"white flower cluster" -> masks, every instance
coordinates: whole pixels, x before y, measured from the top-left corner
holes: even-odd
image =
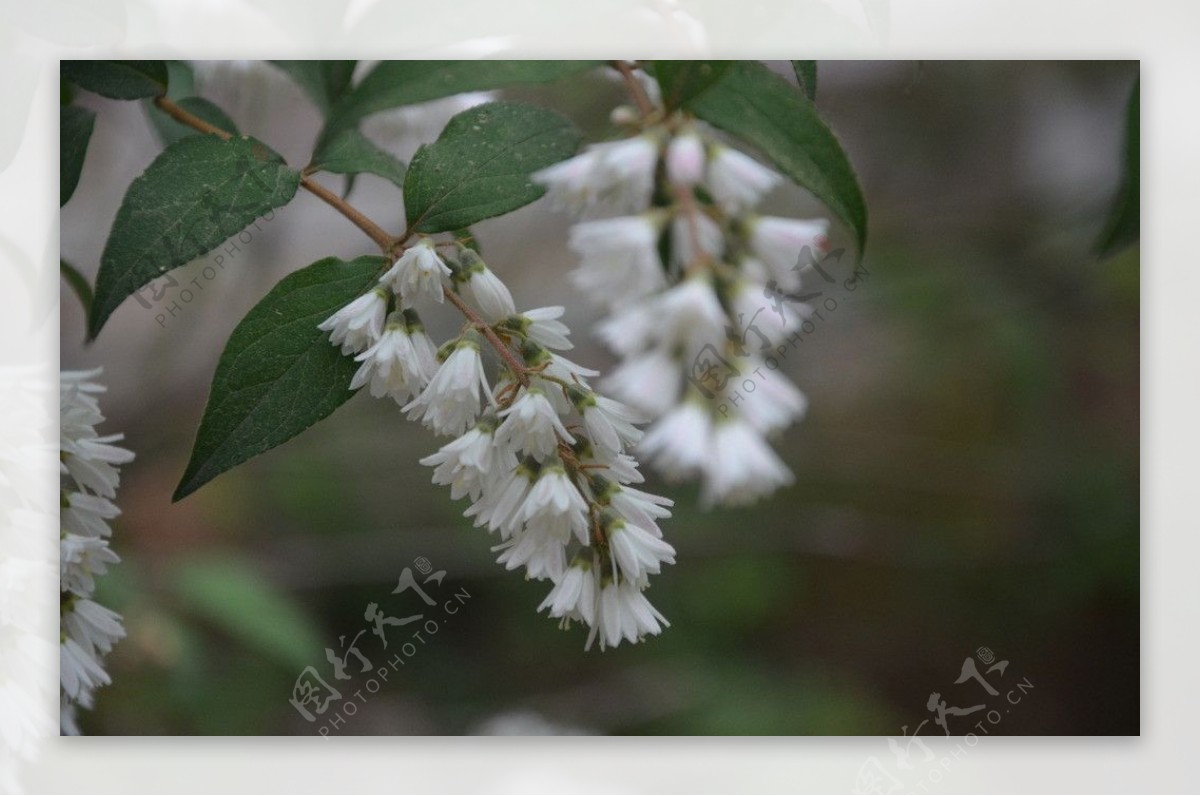
[[[444,243],[453,254],[443,257],[430,239],[424,237],[406,250],[370,292],[348,304],[321,324],[333,343],[362,363],[351,386],[369,385],[372,396],[391,396],[409,417],[454,440],[420,462],[433,468],[433,482],[451,487],[451,498],[471,501],[464,515],[499,537],[498,562],[510,570],[524,568],[527,578],[552,581],[553,586],[541,606],[565,628],[574,620],[589,625],[588,648],[598,639],[601,649],[659,634],[669,623],[643,595],[651,576],[674,561],[675,551],[663,538],[657,521],[669,516],[671,501],[629,486],[644,480],[627,449],[641,439],[642,414],[592,391],[587,379],[598,375],[555,352],[572,349],[560,306],[517,312],[510,292],[472,249]],[[468,315],[464,332],[437,348],[425,332],[416,313],[417,304],[444,303],[449,298]],[[489,382],[482,355],[485,346],[494,349],[500,361],[497,377]]]
[[[669,478],[700,477],[706,504],[750,502],[792,481],[792,474],[765,440],[803,415],[807,399],[779,371],[772,349],[797,330],[810,308],[787,300],[799,287],[801,254],[826,248],[827,221],[760,216],[750,211],[782,177],[714,138],[695,121],[678,115],[641,120],[622,107],[613,117],[639,127],[631,138],[592,145],[576,157],[534,174],[554,204],[577,213],[592,211],[571,229],[569,245],[582,258],[573,281],[610,311],[597,332],[623,361],[601,385],[609,392],[655,420],[638,450]],[[737,393],[749,376],[754,394]]]
[[[60,384],[61,539],[60,544],[60,649],[61,731],[65,734],[78,734],[75,707],[91,708],[95,689],[110,682],[103,659],[115,642],[125,635],[120,615],[92,600],[96,577],[105,574],[108,566],[120,560],[107,543],[112,532],[108,522],[120,513],[113,501],[119,482],[119,466],[133,460],[133,453],[115,445],[123,435],[98,436],[95,428],[103,419],[96,395],[106,389],[94,381],[100,370],[81,372],[62,372]]]

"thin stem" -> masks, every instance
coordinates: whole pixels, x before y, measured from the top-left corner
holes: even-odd
[[[613,65],[621,74],[624,79],[629,92],[643,118],[649,116],[655,111],[654,106],[640,81],[637,78],[629,64],[622,60],[614,60]]]
[[[681,208],[686,216],[689,240],[693,253],[691,260],[684,264],[684,272],[689,275],[696,272],[698,267],[709,261],[709,257],[701,244],[698,216],[701,211],[691,189],[684,186],[675,186],[674,191]]]
[[[301,177],[301,186],[333,208],[350,221],[371,238],[389,256],[397,242],[387,232],[350,204],[307,175]],[[213,125],[183,109],[165,96],[159,96],[154,99],[155,105],[177,121],[202,133],[214,135],[227,141],[234,137],[231,133]]]
[[[502,359],[509,367],[522,385],[528,385],[529,381],[526,371],[526,366],[517,359],[509,348],[503,342],[487,322],[480,316],[455,293],[451,291],[446,291],[445,296],[468,320],[474,326],[480,330]]]

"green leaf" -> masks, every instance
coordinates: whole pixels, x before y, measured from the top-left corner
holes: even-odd
[[[348,87],[357,62],[353,60],[329,60],[323,61],[305,60],[303,61],[275,61],[271,62],[289,75],[305,92],[314,102],[323,115],[327,114],[334,104],[345,92]]]
[[[346,128],[355,127],[364,117],[387,109],[434,100],[463,92],[493,90],[509,86],[547,83],[598,66],[600,61],[417,61],[382,61],[350,92],[334,107],[321,140],[329,140]]]
[[[164,61],[61,61],[60,76],[89,91],[113,99],[130,100],[161,95],[166,92],[168,85],[168,71]]]
[[[209,554],[201,558],[188,560],[173,569],[166,580],[180,606],[192,615],[204,620],[243,644],[288,668],[301,669],[313,663],[314,657],[323,655],[324,644],[315,622],[291,597],[268,581],[250,563],[239,557]]]
[[[1126,108],[1125,121],[1126,125],[1123,158],[1124,173],[1121,186],[1116,197],[1098,247],[1102,258],[1116,253],[1137,241],[1140,236],[1140,78],[1135,84]]]
[[[796,79],[801,90],[809,100],[815,101],[817,86],[817,62],[813,60],[806,61],[792,60],[792,64]]]
[[[678,108],[702,92],[719,79],[734,63],[730,61],[655,61],[653,65],[654,75],[661,89],[664,102],[667,108],[672,109]]]
[[[66,204],[73,194],[77,186],[85,158],[88,144],[94,128],[95,114],[90,110],[78,106],[70,105],[60,108],[60,207]]]
[[[406,168],[402,162],[376,145],[356,129],[347,129],[326,145],[322,146],[314,156],[309,170],[351,175],[370,173],[382,177],[403,188]]]
[[[437,141],[418,150],[409,167],[404,187],[405,205],[410,230],[429,233],[450,231],[511,211],[540,198],[545,189],[530,180],[534,172],[571,156],[577,150],[582,136],[566,118],[546,109],[512,102],[498,102],[481,105],[458,114],[450,120]]]
[[[237,127],[224,111],[210,101],[195,95],[177,100],[176,104],[182,109],[219,128],[234,135],[238,135]],[[152,104],[150,112],[155,120],[155,125],[165,143],[169,144],[189,136],[202,134],[190,127],[176,121]]]
[[[861,255],[867,235],[867,211],[855,174],[839,142],[819,116],[813,103],[799,93],[786,81],[758,62],[739,62],[716,83],[689,103],[688,108],[701,118],[759,148],[783,172],[824,202],[853,232]]]
[[[172,499],[178,501],[213,478],[252,457],[284,443],[328,415],[352,396],[349,385],[358,365],[329,342],[328,334],[316,328],[322,321],[372,287],[389,260],[378,256],[364,256],[348,262],[328,257],[284,278],[252,309],[233,331],[217,366],[207,404],[187,468]]]
[[[168,146],[130,186],[119,209],[102,256],[88,335],[93,339],[119,304],[153,279],[208,252],[265,213],[290,201],[299,186],[300,174],[287,166],[280,156],[253,138],[234,138],[227,141],[211,135],[188,136]]]
[[[64,260],[60,260],[60,274],[76,294],[84,309],[85,313],[89,311],[92,303],[93,295],[92,288],[86,277],[73,266]]]

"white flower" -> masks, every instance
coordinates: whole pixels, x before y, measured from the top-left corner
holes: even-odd
[[[711,194],[727,212],[734,213],[754,205],[769,191],[783,180],[778,174],[759,164],[750,157],[732,148],[718,145],[714,149],[708,165],[706,184]]]
[[[679,267],[686,268],[699,258],[719,259],[724,250],[725,237],[720,227],[704,212],[678,212],[672,221],[672,260]]]
[[[574,439],[567,431],[558,414],[541,389],[533,386],[522,389],[520,396],[507,408],[497,414],[504,419],[496,432],[496,441],[511,450],[520,450],[543,460],[556,450],[560,438],[568,443],[573,443]]]
[[[621,519],[614,519],[609,524],[606,531],[612,557],[624,578],[642,585],[648,575],[660,573],[662,563],[672,564],[675,562],[675,551],[673,547],[651,532],[634,524]]]
[[[109,499],[80,492],[71,492],[66,495],[67,504],[61,508],[62,526],[69,532],[84,536],[107,537],[112,533],[106,521],[114,518],[120,514],[120,510]]]
[[[799,331],[802,319],[812,315],[812,309],[806,304],[792,301],[788,296],[780,293],[773,294],[763,285],[743,280],[732,288],[733,315],[743,343],[757,343],[761,347],[764,337],[771,345],[776,345],[789,335]]]
[[[567,475],[560,462],[543,468],[516,515],[516,519],[526,524],[528,528],[538,530],[564,544],[572,534],[584,545],[588,543],[587,528],[587,504],[578,488]]]
[[[468,335],[458,342],[453,351],[441,365],[420,395],[404,407],[405,413],[441,434],[460,435],[476,420],[480,410],[480,387],[490,397],[489,390],[480,355],[478,339],[473,335]]]
[[[582,416],[589,436],[595,446],[602,450],[604,458],[609,458],[623,452],[627,446],[635,445],[642,437],[644,433],[633,424],[646,422],[648,418],[618,401],[590,392],[585,393],[577,390],[576,405]]]
[[[648,205],[654,186],[654,174],[658,156],[658,141],[650,135],[644,134],[627,139],[593,145],[579,155],[535,173],[532,179],[547,188],[548,196],[553,204],[577,212],[586,207],[602,203],[615,210],[640,211]]]
[[[596,637],[599,636],[601,649],[618,646],[622,639],[634,644],[647,635],[658,635],[663,627],[669,627],[669,622],[647,600],[638,585],[628,579],[618,582],[608,582],[601,590],[598,601],[597,619],[585,648],[589,648]]]
[[[60,577],[62,590],[81,595],[91,594],[95,587],[94,576],[106,574],[108,565],[117,563],[121,560],[109,547],[107,541],[100,537],[84,536],[68,533],[63,535],[60,541]]]
[[[475,255],[467,268],[467,278],[463,286],[463,291],[480,310],[485,319],[494,322],[515,314],[515,305],[510,292],[503,282]]]
[[[387,307],[388,294],[383,288],[378,287],[359,297],[340,309],[318,326],[321,330],[330,332],[330,342],[335,345],[340,345],[343,354],[358,353],[377,341],[381,335]]]
[[[668,477],[675,478],[685,477],[700,470],[712,454],[713,434],[713,423],[708,409],[696,400],[687,400],[657,421],[647,431],[639,446],[639,451]]]
[[[703,141],[695,132],[689,131],[674,137],[668,146],[665,160],[668,179],[676,185],[690,188],[698,183],[703,178],[705,170],[705,150]]]
[[[792,482],[793,475],[754,428],[742,418],[723,420],[716,426],[712,450],[705,464],[702,498],[708,506],[716,503],[733,504],[748,503]]]
[[[582,621],[589,625],[594,625],[596,616],[598,585],[598,568],[589,560],[580,559],[571,565],[557,581],[545,599],[538,607],[538,612],[549,607],[549,616],[566,620]]]
[[[380,279],[381,284],[388,286],[394,293],[400,296],[404,307],[411,307],[418,299],[425,298],[441,303],[444,297],[443,278],[448,278],[452,273],[437,253],[431,240],[423,237],[419,242],[408,249]]]
[[[607,305],[618,305],[660,290],[666,285],[664,270],[657,248],[662,219],[650,213],[578,223],[569,232],[569,246],[581,257],[580,266],[570,275],[577,287],[594,300]]]
[[[654,417],[661,416],[677,403],[682,389],[683,375],[682,365],[668,350],[656,348],[624,359],[601,383],[604,390],[630,405]]]
[[[542,526],[538,526],[516,531],[509,540],[493,548],[493,552],[502,551],[497,561],[510,571],[522,566],[526,567],[526,574],[528,578],[536,580],[550,579],[557,580],[562,577],[566,562],[564,543]]]
[[[69,475],[81,486],[108,499],[114,497],[120,480],[117,465],[127,463],[134,458],[134,453],[111,444],[123,440],[123,433],[104,436],[80,439],[62,448],[62,463]]]
[[[790,271],[798,271],[801,256],[806,248],[813,252],[825,250],[827,243],[828,222],[822,219],[804,220],[775,217],[756,217],[750,220],[750,245],[759,258],[764,261],[774,274],[783,274]]]
[[[649,314],[653,324],[653,334],[658,337],[660,345],[684,345],[689,354],[695,355],[707,345],[718,346],[725,342],[728,319],[710,280],[706,275],[701,274],[689,278],[660,295],[655,301],[653,309]]]
[[[101,664],[92,653],[85,649],[69,636],[60,643],[60,679],[63,692],[71,701],[78,701],[99,686],[108,684],[112,681]]]
[[[807,400],[804,394],[776,369],[766,366],[759,360],[751,360],[738,366],[748,379],[754,379],[758,385],[753,394],[745,395],[738,408],[745,419],[761,434],[767,434],[781,429],[803,416],[807,407]]]
[[[486,418],[460,437],[446,444],[435,453],[419,460],[421,464],[434,467],[433,483],[451,486],[451,498],[456,500],[468,494],[473,501],[478,500],[485,486],[499,477],[501,473],[511,471],[516,465],[515,457],[494,444],[494,421]]]
[[[546,348],[560,350],[571,350],[574,346],[567,337],[570,333],[569,328],[557,319],[564,314],[564,306],[549,306],[525,311],[519,316],[524,320],[521,324],[521,329],[529,339]]]
[[[632,487],[610,484],[603,499],[622,516],[634,524],[661,537],[661,530],[657,524],[657,520],[672,516],[668,507],[673,506],[673,501],[665,497],[651,494]]]
[[[394,313],[380,338],[365,351],[354,358],[362,364],[351,380],[350,389],[356,390],[368,383],[371,396],[379,398],[389,394],[401,407],[424,387],[432,376],[433,370],[425,370],[426,364],[417,353],[400,313]]]
[[[537,463],[522,462],[485,487],[482,496],[464,512],[464,517],[475,517],[475,527],[486,526],[489,531],[500,530],[503,537],[508,539],[519,524],[513,522],[517,511],[522,505],[537,475]]]
[[[608,347],[619,354],[627,356],[635,353],[649,345],[662,333],[660,328],[661,318],[656,311],[660,297],[655,297],[641,303],[629,305],[616,310],[596,326],[596,334]]]
[[[125,636],[125,632],[120,615],[89,599],[77,598],[71,601],[71,609],[62,616],[62,630],[85,650],[97,650],[102,653],[108,653],[116,642]]]

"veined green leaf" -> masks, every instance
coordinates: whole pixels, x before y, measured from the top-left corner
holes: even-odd
[[[328,415],[352,396],[349,385],[358,365],[329,342],[329,335],[317,328],[322,321],[372,287],[388,259],[377,256],[366,256],[347,262],[328,257],[284,278],[252,309],[233,331],[217,366],[207,404],[189,462],[172,499],[180,500],[213,478],[252,457],[284,443]]]
[[[298,188],[301,175],[287,166],[279,155],[254,138],[234,138],[227,141],[208,135],[188,136],[168,146],[142,175],[132,182],[121,204],[101,259],[88,335],[94,339],[117,306],[151,280],[211,250],[263,214],[290,201]]]
[[[334,104],[345,92],[349,87],[351,78],[357,62],[353,60],[303,60],[299,61],[275,61],[271,62],[289,75],[305,92],[316,105],[323,115],[327,114]]]
[[[346,128],[354,127],[364,118],[379,111],[441,98],[464,92],[492,90],[509,86],[546,83],[595,67],[600,61],[479,61],[382,61],[333,108],[321,140],[329,140]]]
[[[69,105],[60,108],[60,207],[66,204],[73,194],[78,184],[88,145],[94,127],[95,113],[79,106]]]
[[[817,86],[817,62],[813,60],[804,61],[800,60],[792,60],[792,66],[798,83],[801,90],[809,100],[815,101]]]
[[[60,72],[62,77],[89,91],[113,99],[129,100],[162,95],[168,90],[168,71],[164,61],[61,61]]]
[[[376,145],[355,128],[344,131],[326,145],[322,146],[314,156],[310,170],[350,175],[369,173],[382,177],[403,188],[406,168],[402,162]]]
[[[429,233],[451,231],[511,211],[540,198],[545,189],[530,180],[534,172],[571,156],[577,150],[582,136],[566,118],[544,108],[512,102],[496,102],[469,109],[451,119],[436,142],[418,150],[411,163],[404,185],[405,205],[410,230]]]
[[[719,80],[692,100],[687,107],[699,117],[759,148],[783,172],[824,202],[853,232],[861,255],[867,236],[867,211],[855,174],[839,142],[818,114],[814,104],[785,81],[758,62],[740,61]]]

